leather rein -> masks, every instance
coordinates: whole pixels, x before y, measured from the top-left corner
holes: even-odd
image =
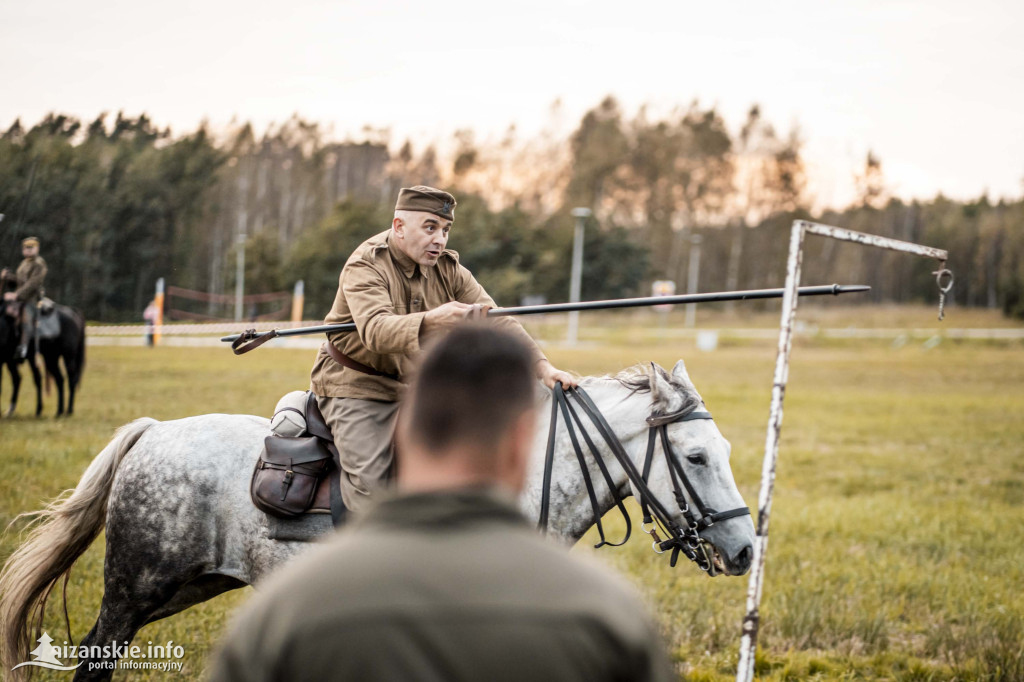
[[[713,573],[713,561],[699,532],[721,521],[750,514],[748,506],[721,512],[705,505],[691,483],[674,452],[667,432],[669,423],[713,418],[708,411],[693,411],[647,417],[649,436],[642,472],[638,470],[605,418],[582,387],[564,391],[558,382],[552,392],[551,419],[545,458],[539,528],[547,531],[550,500],[550,493],[558,415],[561,411],[584,481],[600,538],[595,547],[620,546],[629,539],[632,529],[630,518],[623,504],[623,497],[614,483],[604,461],[584,426],[580,411],[590,420],[621,466],[638,495],[643,517],[642,529],[653,538],[653,550],[659,554],[671,549],[670,565],[675,568],[680,552],[706,572]],[[625,538],[614,544],[606,539],[597,502],[597,497],[576,428],[592,454],[618,508],[626,523]],[[686,523],[685,527],[675,522],[666,508],[650,489],[647,483],[653,463],[656,441],[660,437],[671,478],[674,496],[680,512]],[[575,407],[568,396],[574,397],[579,406]],[[659,529],[667,538],[662,540]]]

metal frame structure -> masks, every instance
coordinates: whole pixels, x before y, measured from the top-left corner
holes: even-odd
[[[804,236],[809,234],[937,259],[939,263],[937,274],[940,291],[940,320],[945,293],[952,283],[952,275],[944,268],[949,255],[945,250],[811,222],[796,220],[792,227],[782,307],[776,366],[774,376],[758,505],[757,530],[755,538],[753,562],[747,591],[746,614],[743,621],[739,661],[736,682],[750,682],[753,678],[757,638],[760,621],[759,609],[762,593],[771,506],[779,448],[779,442],[783,413],[783,403],[788,375],[794,323],[799,295]],[[943,287],[942,276],[949,276],[949,284]]]

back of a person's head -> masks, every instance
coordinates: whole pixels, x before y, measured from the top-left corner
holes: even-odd
[[[535,387],[532,355],[524,343],[510,334],[485,323],[460,326],[437,341],[424,357],[404,404],[405,438],[430,452],[439,453],[455,445],[472,445],[484,448],[497,444],[523,412],[534,407]]]

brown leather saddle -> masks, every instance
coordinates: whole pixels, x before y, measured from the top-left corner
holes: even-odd
[[[343,522],[346,510],[340,496],[340,481],[339,458],[331,432],[318,406],[316,396],[309,392],[304,408],[307,435],[295,437],[269,436],[265,438],[264,445],[252,476],[250,492],[253,503],[267,514],[278,518],[291,519],[308,514],[330,514],[335,528]]]

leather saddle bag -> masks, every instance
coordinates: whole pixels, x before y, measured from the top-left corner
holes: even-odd
[[[268,436],[251,481],[250,494],[255,506],[268,514],[289,518],[303,514],[312,506],[319,481],[328,473],[333,464],[333,456],[325,443],[315,436],[286,437],[278,436]]]

